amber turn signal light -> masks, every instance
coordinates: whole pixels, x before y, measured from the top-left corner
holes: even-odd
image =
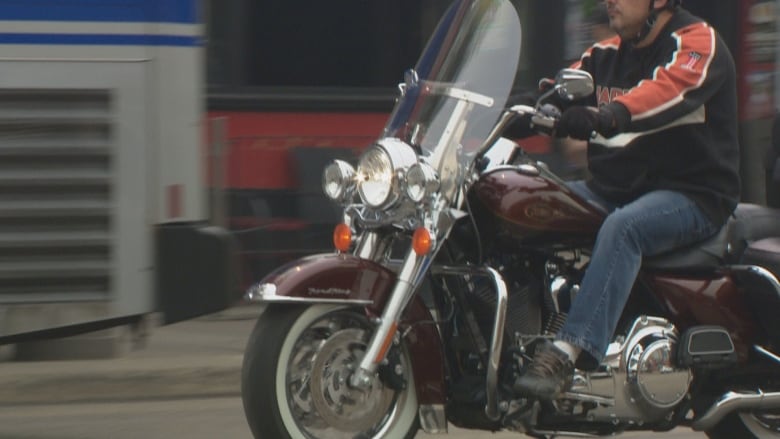
[[[341,223],[335,226],[333,234],[333,239],[334,245],[336,249],[342,252],[347,252],[350,248],[352,244],[352,232],[350,227],[347,224]]]
[[[417,255],[421,256],[428,253],[431,249],[433,242],[431,235],[428,229],[424,227],[421,227],[415,230],[412,241],[412,247],[414,251]]]

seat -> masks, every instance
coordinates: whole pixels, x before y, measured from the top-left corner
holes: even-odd
[[[743,254],[751,243],[767,238],[780,237],[780,209],[775,209],[748,203],[740,203],[732,216],[716,235],[701,242],[678,249],[656,256],[645,258],[642,265],[645,269],[665,271],[710,271],[729,263],[740,263]]]

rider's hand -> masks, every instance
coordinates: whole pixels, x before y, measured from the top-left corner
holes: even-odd
[[[555,132],[556,137],[569,137],[581,140],[590,140],[594,131],[596,131],[599,124],[599,113],[595,108],[582,106],[574,106],[565,110],[557,124]]]
[[[503,131],[502,135],[510,139],[523,139],[537,134],[536,130],[533,127],[531,117],[532,119],[532,114],[522,114],[515,118]]]
[[[623,131],[630,120],[630,115],[623,105],[615,103],[603,106],[598,109],[592,107],[574,106],[567,109],[562,115],[557,125],[555,133],[556,137],[569,137],[581,140],[590,140],[594,132],[602,135],[606,137],[611,137]]]
[[[532,114],[523,114],[515,118],[505,129],[502,135],[511,139],[522,139],[538,134],[533,128],[531,121]],[[517,105],[524,105],[532,107],[536,106],[537,93],[533,92],[512,95],[508,98],[506,106],[508,108]]]

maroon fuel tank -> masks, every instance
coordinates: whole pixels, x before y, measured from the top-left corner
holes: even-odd
[[[593,240],[606,214],[579,197],[558,179],[545,170],[531,165],[498,167],[483,174],[473,188],[475,196],[491,214],[495,216],[499,227],[523,241],[536,241],[554,240],[562,242],[571,241]]]

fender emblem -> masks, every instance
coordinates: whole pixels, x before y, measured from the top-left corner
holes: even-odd
[[[349,290],[336,288],[332,288],[324,289],[310,287],[307,292],[311,295],[340,296],[349,296],[352,292]]]

